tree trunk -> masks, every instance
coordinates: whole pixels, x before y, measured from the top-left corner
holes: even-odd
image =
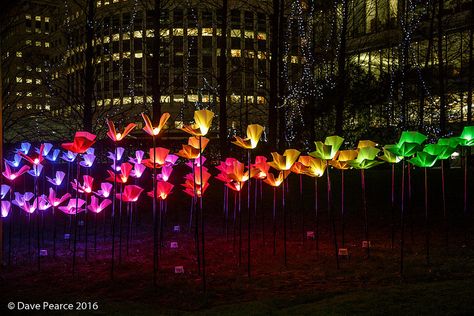
[[[268,139],[271,150],[276,150],[278,129],[277,127],[278,113],[279,91],[278,68],[280,56],[279,55],[279,45],[280,11],[280,0],[273,0],[273,13],[271,17],[271,29],[270,48],[271,52],[270,69],[270,101],[268,113]]]
[[[470,27],[469,38],[469,59],[468,82],[468,86],[467,107],[468,105],[467,112],[467,121],[468,125],[472,122],[472,107],[473,95],[472,97],[473,83],[474,70],[473,59],[473,48],[474,26],[474,0],[472,0],[471,3]]]
[[[87,8],[86,23],[85,27],[86,31],[85,68],[84,85],[83,125],[83,128],[85,131],[92,132],[93,110],[92,106],[94,91],[94,86],[95,82],[94,78],[93,57],[94,53],[93,49],[93,45],[95,13],[95,1],[91,0],[87,0]]]
[[[219,83],[220,87],[219,92],[219,129],[220,147],[221,157],[226,157],[228,152],[227,129],[227,60],[227,36],[228,14],[228,0],[223,0],[222,11],[221,31],[220,54],[219,79]]]
[[[444,4],[444,0],[438,0],[438,62],[438,76],[439,86],[440,108],[440,135],[443,136],[445,135],[446,127],[446,106],[445,83],[445,70],[443,56],[443,24],[442,22],[443,18]]]
[[[401,37],[401,44],[399,54],[400,55],[399,59],[401,63],[400,67],[401,71],[400,76],[400,94],[399,98],[400,102],[401,118],[401,128],[406,130],[407,126],[407,100],[406,77],[406,73],[408,70],[408,53],[410,41],[409,35],[408,24],[409,24],[408,17],[408,11],[406,3],[406,0],[400,0],[398,7],[398,12],[400,19]]]
[[[152,120],[154,124],[158,124],[162,113],[161,104],[161,91],[160,68],[161,37],[161,0],[155,0],[154,3],[153,19],[154,27],[154,36],[152,50],[153,54],[151,62],[152,64],[152,94],[153,98],[152,109]]]
[[[346,38],[348,18],[348,0],[342,0],[342,17],[340,48],[338,58],[338,63],[337,92],[338,94],[336,108],[335,131],[336,135],[343,135],[343,128],[344,116],[343,118],[345,96],[346,84],[346,76],[347,78],[346,69]]]
[[[431,53],[433,45],[434,37],[434,24],[436,12],[435,3],[431,1],[431,12],[428,44],[427,48],[425,61],[423,70],[428,71],[429,62],[431,58]],[[419,115],[419,124],[418,128],[421,132],[424,127],[424,106],[426,95],[423,85],[420,85],[420,92]],[[430,70],[431,72],[431,67]]]
[[[283,60],[282,52],[284,52],[285,43],[284,34],[284,28],[285,6],[285,0],[280,0],[279,3],[280,6],[279,11],[279,54],[278,58],[279,68],[279,73],[278,96],[279,102],[278,101],[279,109],[278,107],[279,128],[278,133],[279,137],[278,142],[279,149],[282,150],[287,146],[285,146],[286,138],[286,119],[287,121],[286,113],[286,109],[283,105],[286,88],[285,73],[284,66],[285,60]]]

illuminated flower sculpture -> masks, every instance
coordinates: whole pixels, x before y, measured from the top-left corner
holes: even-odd
[[[84,175],[83,178],[83,184],[78,183],[77,179],[75,179],[73,183],[71,183],[73,189],[84,195],[86,204],[85,207],[84,211],[85,211],[84,217],[85,229],[85,259],[87,262],[88,256],[88,238],[89,240],[88,231],[88,209],[87,205],[88,201],[88,197],[92,192],[94,179],[90,176],[88,175]]]
[[[358,154],[357,150],[340,150],[333,159],[329,161],[329,164],[335,168],[341,170],[341,211],[342,233],[342,245],[344,248],[345,244],[345,210],[344,212],[345,207],[344,198],[345,198],[344,191],[345,193],[344,178],[344,171],[350,168],[349,161],[355,159]]]
[[[413,165],[424,169],[424,195],[425,217],[425,223],[426,245],[426,260],[428,267],[430,264],[430,256],[429,252],[430,248],[430,236],[429,227],[428,204],[428,174],[427,169],[433,167],[437,160],[437,155],[432,155],[425,151],[419,152],[414,157],[409,160],[409,163],[413,164]],[[433,147],[429,148],[428,147],[428,151],[432,151]]]
[[[428,137],[418,132],[408,131],[404,131],[401,135],[399,140],[397,144],[391,145],[386,145],[385,148],[390,152],[397,156],[406,158],[413,156],[417,152],[422,150],[422,145]],[[400,274],[403,274],[404,252],[404,228],[405,206],[405,160],[402,160],[401,194],[401,221],[400,258]],[[408,194],[410,200],[411,198],[411,183],[410,168],[408,168]]]
[[[318,193],[318,178],[322,177],[327,167],[327,165],[325,161],[319,158],[315,158],[310,156],[300,156],[299,162],[306,166],[305,173],[307,175],[314,178],[314,198],[315,220],[315,231],[316,245],[316,249],[319,250],[319,209],[318,204],[319,206]]]
[[[258,124],[252,124],[247,127],[247,138],[242,138],[238,136],[234,136],[236,140],[232,143],[242,148],[247,150],[247,165],[248,171],[250,174],[251,166],[251,150],[256,148],[260,140],[264,127]],[[249,279],[251,276],[251,260],[250,256],[251,252],[251,219],[250,212],[251,190],[251,178],[248,182],[247,195],[247,200],[248,222],[248,254],[247,252],[248,264],[247,269]]]
[[[13,182],[14,181],[20,176],[30,170],[30,167],[26,165],[22,166],[17,172],[12,172],[8,164],[6,162],[5,164],[5,169],[2,173],[4,177],[8,180]]]
[[[86,152],[95,142],[97,136],[88,132],[82,131],[78,131],[75,135],[72,143],[62,143],[62,148],[76,154],[82,154]],[[76,197],[74,200],[76,204],[73,210],[75,211],[74,218],[74,239],[73,258],[73,262],[72,271],[74,276],[76,265],[76,260],[77,238],[77,213],[82,206],[83,205],[79,206],[80,201],[79,196],[79,190],[76,190]],[[80,175],[80,168],[79,159],[76,159],[76,166],[77,170],[76,175],[76,179],[79,179]],[[61,210],[66,213],[62,208]],[[84,203],[86,201],[82,200]]]
[[[450,138],[440,138],[437,144],[430,144],[426,145],[423,151],[431,155],[436,156],[437,160],[441,160],[441,178],[442,196],[443,218],[444,218],[445,232],[446,246],[448,246],[448,236],[449,232],[448,221],[448,216],[446,207],[445,170],[445,160],[449,159],[456,149],[460,142],[460,139],[456,137],[452,137]]]
[[[151,198],[159,200],[159,216],[154,218],[153,227],[153,236],[154,244],[153,253],[154,263],[154,267],[159,268],[159,245],[162,245],[163,241],[163,212],[166,208],[164,205],[166,199],[171,192],[174,186],[171,183],[163,181],[158,181],[156,187],[156,191],[152,191],[147,193]],[[154,271],[154,278],[156,275],[157,271]]]
[[[136,127],[136,123],[129,123],[121,133],[116,131],[115,125],[113,121],[106,119],[106,122],[108,126],[108,130],[107,135],[112,141],[116,142],[120,141],[124,138]]]
[[[395,164],[401,161],[403,158],[394,154],[387,149],[387,146],[383,146],[383,155],[378,156],[378,158],[390,164],[391,164],[391,248],[393,249],[394,245],[395,231],[394,219],[395,201]]]
[[[53,257],[57,256],[56,255],[56,235],[55,214],[55,210],[57,206],[58,206],[70,198],[71,195],[68,193],[64,194],[61,198],[57,198],[56,196],[56,192],[53,188],[49,188],[48,202],[50,203],[52,207],[53,229]],[[62,172],[62,178],[64,178],[64,173]],[[61,171],[57,171],[57,176]],[[53,182],[56,183],[58,182]]]
[[[277,187],[278,187],[283,183],[284,179],[284,174],[281,170],[276,178],[273,173],[269,172],[268,171],[267,176],[263,181],[273,187],[273,206],[272,213],[273,233],[273,254],[275,257],[276,253],[276,197]]]
[[[88,210],[89,210],[94,213],[94,249],[96,252],[97,248],[97,214],[99,214],[110,205],[113,204],[111,200],[106,198],[104,199],[99,203],[99,199],[97,197],[93,196],[92,195],[90,204],[87,206]]]
[[[108,171],[112,178],[113,184],[112,215],[111,213],[112,221],[112,231],[111,272],[111,276],[112,280],[114,276],[115,258],[115,210],[117,191],[117,182],[118,177],[116,174],[116,172],[121,170],[121,167],[118,167],[118,163],[122,158],[124,148],[118,147],[118,143],[122,142],[127,135],[136,127],[136,123],[130,123],[125,127],[123,132],[117,132],[115,125],[113,122],[107,119],[106,122],[108,126],[108,130],[107,135],[114,145],[114,152],[112,153],[109,152],[108,158],[112,159],[113,164],[112,166],[113,172]],[[121,206],[120,208],[120,214],[121,212]]]
[[[286,215],[285,192],[286,188],[285,183],[285,179],[291,171],[290,170],[300,154],[299,150],[293,149],[286,149],[282,156],[276,152],[272,152],[273,161],[269,162],[268,164],[275,169],[283,172],[283,176],[282,199],[282,203],[284,222],[284,261],[286,267],[287,265],[287,249],[286,245],[287,235],[286,221],[287,223]]]
[[[324,143],[320,141],[315,142],[316,150],[308,154],[311,156],[323,160],[325,160],[328,165],[329,163],[328,161],[333,159],[336,155],[344,140],[343,138],[336,135],[330,136],[325,139]],[[333,205],[330,175],[329,169],[327,169],[327,189],[328,209],[328,213],[332,219],[333,236],[335,248],[336,262],[337,268],[339,268],[338,249],[336,231],[335,221],[332,212]]]
[[[206,136],[211,126],[214,115],[214,113],[208,110],[198,110],[194,112],[194,123],[189,125],[185,125],[182,130],[193,136],[197,136],[199,141],[199,146],[200,172],[200,176],[203,176],[202,155],[203,150],[202,137]],[[204,229],[205,225],[204,214],[202,204],[202,195],[199,197],[198,195],[199,205],[199,209],[201,217],[201,241],[202,245],[201,249],[202,253],[202,266],[203,286],[203,290],[206,290],[205,258],[205,233]],[[203,183],[202,178],[199,182]]]
[[[380,150],[375,147],[375,143],[371,141],[360,141],[358,145],[358,153],[356,158],[348,162],[353,168],[360,170],[361,180],[362,198],[362,202],[364,217],[364,226],[366,246],[367,252],[367,256],[370,256],[370,243],[368,237],[368,223],[367,200],[366,191],[365,170],[371,168],[375,166],[383,163],[384,162],[376,159],[376,158]]]

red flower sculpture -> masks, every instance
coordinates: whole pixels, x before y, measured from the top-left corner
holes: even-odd
[[[165,200],[172,190],[174,186],[170,183],[168,182],[160,181],[157,183],[156,192],[156,198],[163,200]],[[147,193],[150,197],[155,197],[155,194],[152,192],[154,191],[151,191]]]
[[[60,146],[66,150],[68,150],[74,153],[77,153],[81,154],[86,152],[88,148],[89,148],[95,143],[96,135],[94,135],[88,132],[82,131],[78,131],[75,135],[72,143],[64,143]]]
[[[17,153],[31,164],[34,165],[39,165],[44,159],[43,154],[44,148],[44,144],[41,144],[38,154],[30,157],[22,152]]]
[[[144,189],[136,185],[126,185],[123,191],[120,195],[120,193],[116,194],[116,199],[120,199],[124,202],[136,202],[143,191]]]

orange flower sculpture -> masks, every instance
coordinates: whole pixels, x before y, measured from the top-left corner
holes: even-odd
[[[270,168],[270,166],[267,162],[267,158],[263,156],[256,156],[255,160],[255,164],[251,165],[251,169],[250,174],[252,178],[254,178],[262,180],[266,178]]]
[[[117,142],[121,141],[123,139],[136,127],[136,123],[131,123],[127,125],[122,133],[117,133],[114,122],[110,120],[107,119],[106,122],[108,126],[109,130],[108,129],[107,135],[112,141]]]
[[[195,159],[199,158],[200,154],[199,147],[199,138],[195,136],[191,136],[188,140],[188,144],[187,145],[183,144],[182,149],[178,151],[177,155],[183,158],[188,159]],[[203,152],[207,145],[209,141],[209,139],[205,137],[201,137],[201,153]]]
[[[150,148],[149,153],[149,159],[145,159],[143,160],[143,164],[149,168],[160,168],[164,165],[166,164],[166,158],[170,152],[169,149],[158,147],[154,148]]]
[[[268,184],[273,187],[279,187],[282,183],[284,179],[284,176],[282,171],[281,170],[276,178],[273,173],[269,172],[264,180],[264,182]]]
[[[303,164],[303,165],[307,167],[306,170],[305,174],[312,177],[322,177],[326,169],[327,165],[323,160],[319,158],[315,158],[311,156],[302,156],[299,158],[299,162]]]
[[[160,118],[158,126],[153,126],[153,125],[149,117],[149,116],[144,113],[141,113],[142,117],[145,123],[145,127],[143,129],[145,132],[151,136],[157,136],[161,131],[170,117],[170,113],[163,113]]]

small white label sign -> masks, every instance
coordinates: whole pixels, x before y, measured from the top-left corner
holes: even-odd
[[[175,274],[183,274],[184,272],[184,267],[182,266],[175,266],[174,270]]]
[[[175,225],[173,228],[173,231],[176,232],[180,232],[180,226],[179,225]]]

